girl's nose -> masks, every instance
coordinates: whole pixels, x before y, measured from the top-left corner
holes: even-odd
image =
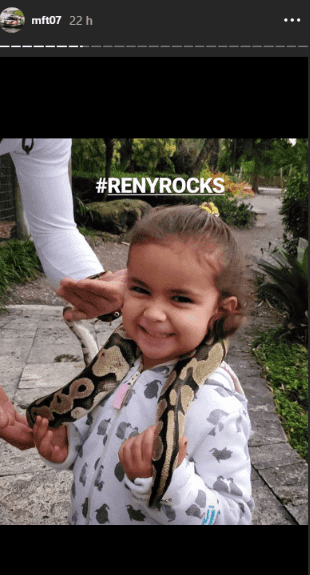
[[[153,302],[155,303],[150,303],[145,309],[143,315],[147,320],[154,321],[165,321],[167,318],[166,314],[163,307],[158,303]]]

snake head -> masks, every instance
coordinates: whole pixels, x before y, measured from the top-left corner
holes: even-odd
[[[54,422],[54,418],[51,413],[49,408],[48,407],[43,405],[41,406],[37,406],[36,401],[29,405],[26,411],[26,417],[28,424],[32,429],[38,415],[49,420],[49,426],[53,420]]]

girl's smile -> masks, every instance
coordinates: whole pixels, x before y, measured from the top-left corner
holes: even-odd
[[[136,244],[131,248],[128,265],[128,280],[122,312],[124,326],[128,335],[135,340],[142,352],[144,368],[148,369],[158,364],[174,359],[195,349],[205,337],[218,309],[219,293],[214,282],[214,267],[208,264],[207,258],[199,264],[192,245],[178,240],[174,240],[167,244]]]
[[[149,337],[157,339],[165,339],[174,334],[166,334],[162,332],[154,332],[152,333],[141,325],[140,326],[141,330]]]

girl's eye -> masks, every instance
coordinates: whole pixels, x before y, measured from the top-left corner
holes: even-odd
[[[173,299],[179,303],[192,303],[192,300],[189,298],[185,296],[174,296]]]
[[[133,291],[137,293],[145,294],[149,294],[149,292],[145,289],[139,286],[134,286],[130,288],[130,291]]]

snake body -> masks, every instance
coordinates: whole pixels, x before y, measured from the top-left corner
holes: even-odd
[[[64,319],[64,320],[67,325],[77,338],[81,346],[82,351],[85,365],[88,366],[99,351],[97,344],[95,340],[88,330],[81,321],[72,321]],[[63,314],[70,308],[66,307],[63,311]]]
[[[104,347],[97,353],[96,343],[85,328],[75,322],[66,322],[81,342],[86,366],[82,373],[56,392],[36,400],[27,407],[27,421],[32,428],[37,415],[48,418],[50,428],[56,428],[66,422],[73,422],[86,415],[109,393],[116,389],[141,353],[135,342],[127,336],[121,323],[108,339]],[[227,352],[228,344],[227,340],[221,340],[211,346],[204,341],[188,356],[179,359],[166,381],[158,399],[156,417],[157,430],[155,438],[152,461],[153,471],[153,479],[149,507],[158,507],[171,481],[173,473],[177,465],[179,440],[184,432],[187,412],[199,389],[222,362]]]

